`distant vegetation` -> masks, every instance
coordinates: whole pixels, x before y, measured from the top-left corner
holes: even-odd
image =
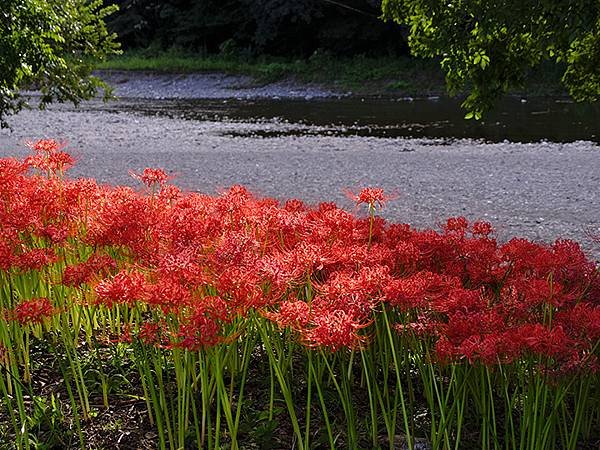
[[[342,87],[369,91],[372,84],[399,92],[425,93],[442,90],[444,83],[451,94],[467,94],[463,104],[469,117],[479,118],[506,92],[555,93],[556,87],[546,88],[560,79],[570,95],[577,101],[592,101],[600,98],[600,3],[596,0],[508,0],[504,2],[417,0],[177,0],[3,0],[0,36],[0,126],[6,126],[5,117],[20,110],[27,102],[21,95],[23,88],[34,87],[42,92],[40,106],[56,101],[76,102],[96,96],[102,81],[89,75],[93,67],[174,70],[218,70],[251,74],[265,81],[290,76],[306,81],[328,82]],[[116,36],[128,54],[103,66],[97,63],[118,51]],[[432,59],[431,65],[409,58],[409,43],[411,55]]]
[[[396,55],[408,53],[403,29],[394,23],[381,20],[381,0],[229,0],[105,0],[105,4],[118,4],[121,10],[106,20],[109,28],[118,34],[125,49],[152,47],[156,49],[169,49],[174,47],[205,54],[226,53],[249,56],[265,55],[280,56],[308,57],[318,50],[338,55]]]
[[[451,94],[465,94],[466,117],[478,118],[493,106],[498,97],[508,92],[552,93],[568,91],[575,100],[596,100],[600,91],[600,4],[597,0],[569,0],[484,2],[476,0],[449,3],[435,0],[204,0],[105,0],[105,4],[118,4],[121,10],[108,19],[107,27],[118,34],[125,49],[137,51],[144,49],[159,69],[185,65],[184,69],[201,66],[199,70],[220,70],[249,73],[265,80],[291,75],[304,81],[332,81],[343,86],[375,82],[401,92],[421,91],[425,93],[447,88]],[[126,68],[148,68],[149,62],[137,61],[131,54],[116,64]],[[193,54],[193,62],[163,58],[165,52]],[[414,58],[396,64],[394,60],[410,54],[433,59],[429,66]],[[554,85],[560,80],[564,88],[559,89]]]
[[[468,95],[462,106],[468,110],[467,117],[478,118],[493,106],[499,97],[514,88],[523,86],[532,70],[544,63],[560,68],[562,84],[575,101],[595,101],[600,99],[600,2],[596,0],[506,0],[499,2],[476,0],[446,1],[434,0],[383,0],[384,16],[409,29],[409,39],[412,55],[428,58],[439,58],[450,94],[467,91]]]

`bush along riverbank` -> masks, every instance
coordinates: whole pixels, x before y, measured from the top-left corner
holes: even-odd
[[[5,407],[0,418],[0,448],[231,448],[416,448],[555,449],[598,448],[600,424],[600,388],[598,366],[600,335],[600,276],[597,266],[583,254],[577,243],[560,239],[550,246],[517,238],[498,244],[490,224],[451,217],[440,231],[414,229],[405,224],[384,222],[377,214],[391,198],[375,187],[348,194],[367,212],[362,218],[326,202],[312,208],[300,202],[256,198],[240,185],[213,196],[180,191],[159,168],[131,174],[140,181],[140,189],[102,186],[89,179],[70,180],[63,174],[74,162],[56,141],[47,140],[29,144],[34,153],[25,159],[0,159],[0,392]]]

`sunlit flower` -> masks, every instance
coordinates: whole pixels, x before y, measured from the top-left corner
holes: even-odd
[[[394,197],[385,194],[384,189],[380,188],[367,187],[360,190],[359,194],[355,194],[348,190],[348,195],[350,199],[354,200],[357,206],[361,204],[365,204],[372,208],[376,207],[383,208],[388,200],[392,199]]]

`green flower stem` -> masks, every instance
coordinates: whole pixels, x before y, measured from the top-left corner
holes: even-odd
[[[298,441],[298,448],[305,448],[302,434],[297,417],[291,389],[286,379],[283,368],[281,366],[281,357],[283,352],[276,350],[278,345],[281,346],[281,342],[277,342],[275,337],[277,333],[274,329],[263,322],[258,326],[262,341],[270,363],[273,368],[281,390],[285,402],[295,435]]]
[[[365,383],[366,384],[369,402],[370,420],[371,436],[373,448],[377,448],[379,444],[378,428],[377,423],[378,422],[377,415],[377,404],[375,396],[373,392],[372,382],[376,383],[375,378],[375,372],[372,359],[367,360],[367,351],[362,351],[360,353]],[[373,353],[369,352],[370,356]]]
[[[388,314],[385,307],[383,307],[382,314],[384,319],[386,332],[390,343],[392,356],[396,377],[396,387],[400,397],[400,401],[407,443],[409,449],[413,448],[413,441],[409,424],[409,419],[405,402],[402,384],[400,374],[400,369],[395,345],[394,344],[394,338],[388,317]]]

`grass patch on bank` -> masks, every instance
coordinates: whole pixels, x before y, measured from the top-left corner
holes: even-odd
[[[352,91],[356,94],[373,95],[381,94],[418,96],[423,95],[438,95],[446,93],[444,75],[436,60],[426,60],[407,56],[393,57],[373,57],[361,56],[343,57],[333,56],[326,52],[316,52],[311,57],[304,59],[265,56],[253,57],[234,55],[210,55],[187,53],[172,50],[158,52],[154,50],[136,50],[127,52],[96,65],[97,70],[116,70],[151,71],[173,73],[217,72],[230,74],[251,76],[258,85],[288,79],[304,83],[314,83],[342,91]],[[525,87],[512,89],[511,94],[530,96],[561,96],[567,94],[559,81],[564,68],[553,64],[543,64],[531,73]]]
[[[243,58],[234,56],[185,54],[176,52],[147,53],[143,51],[132,51],[98,64],[96,68],[102,70],[128,70],[184,73],[205,72],[220,72],[229,74],[246,75],[253,77],[257,83],[267,83],[290,78],[303,83],[317,83],[343,90],[362,92],[423,93],[444,92],[445,87],[443,74],[435,61],[422,60],[409,57],[367,57],[363,56],[345,57],[334,57],[326,53],[316,53],[308,59],[300,59],[269,57]]]

